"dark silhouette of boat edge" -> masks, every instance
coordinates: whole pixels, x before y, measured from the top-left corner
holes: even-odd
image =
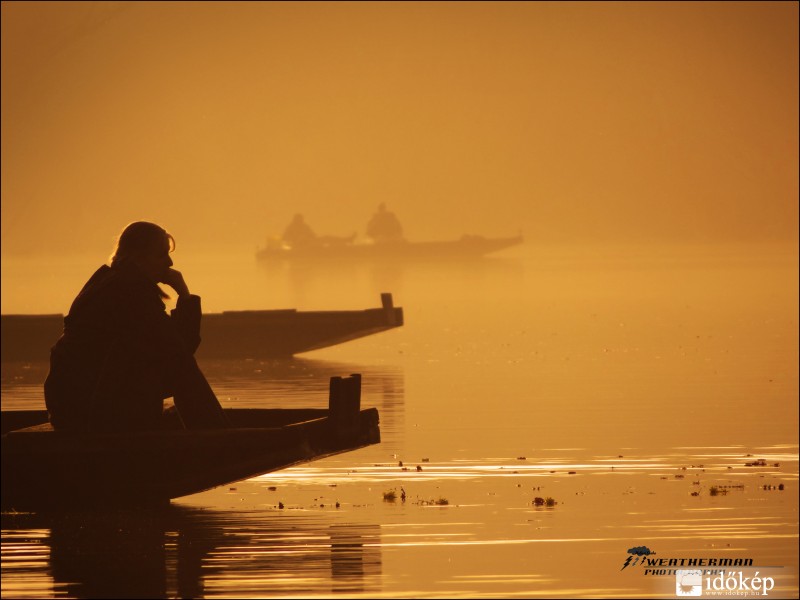
[[[295,309],[232,311],[204,314],[201,321],[201,344],[196,354],[197,359],[254,358],[287,358],[297,354],[328,347],[398,327],[404,324],[403,308],[393,306],[392,293],[382,293],[381,298],[382,307],[362,310],[301,311]],[[63,332],[63,314],[38,315],[9,315],[0,316],[1,361],[48,361],[50,349]]]
[[[318,459],[380,443],[379,415],[376,408],[360,409],[361,375],[355,374],[349,377],[331,377],[328,409],[224,409],[232,425],[227,429],[185,430],[177,424],[154,431],[83,433],[54,431],[48,422],[46,410],[2,411],[2,510],[15,510],[104,506],[156,506],[166,504],[173,499]]]

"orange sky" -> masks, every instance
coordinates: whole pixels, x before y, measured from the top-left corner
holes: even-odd
[[[450,238],[466,233],[505,235],[522,231],[529,242],[797,240],[798,234],[798,2],[622,3],[470,3],[2,2],[2,254],[99,251],[105,257],[123,224],[135,219],[156,220],[177,236],[179,246],[255,249],[300,211],[320,233],[362,232],[371,213],[382,200],[399,215],[411,240]]]

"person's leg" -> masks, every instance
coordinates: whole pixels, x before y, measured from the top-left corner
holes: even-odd
[[[186,429],[203,429],[224,428],[229,426],[227,418],[217,398],[193,356],[189,356],[180,362],[173,380],[174,386],[174,402]]]

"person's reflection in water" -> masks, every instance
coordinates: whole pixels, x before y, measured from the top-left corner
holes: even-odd
[[[164,510],[124,510],[95,513],[66,513],[54,515],[50,523],[50,564],[57,589],[65,589],[68,595],[77,598],[198,598],[203,596],[203,562],[224,537],[216,518],[207,516],[203,512],[178,506],[171,506]]]
[[[177,586],[177,597],[182,598],[200,598],[204,596],[205,590],[203,573],[205,560],[217,547],[224,545],[225,529],[220,525],[218,516],[212,511],[207,514],[201,511],[179,507],[174,507],[179,517],[179,523],[177,527],[177,562],[175,568],[175,574]]]
[[[50,539],[50,562],[57,589],[64,587],[69,596],[79,598],[166,598],[165,525],[163,515],[156,513],[128,511],[101,513],[69,513],[56,515],[52,523]]]
[[[123,510],[32,515],[19,521],[17,529],[50,528],[50,566],[55,594],[79,598],[202,598],[210,585],[222,595],[262,596],[271,594],[300,593],[316,595],[332,592],[364,592],[379,590],[382,567],[379,526],[372,524],[350,524],[334,525],[297,519],[277,519],[270,511],[226,512],[173,505],[164,510]],[[328,538],[328,543],[308,545],[308,540]],[[5,521],[4,528],[13,528]]]

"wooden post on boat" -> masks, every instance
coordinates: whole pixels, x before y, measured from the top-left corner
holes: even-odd
[[[391,326],[397,325],[396,315],[393,304],[393,298],[391,293],[381,293],[381,297],[382,307],[386,315],[387,319],[387,324]]]
[[[357,422],[360,411],[361,387],[361,374],[353,374],[345,378],[337,376],[330,378],[329,405],[329,413],[328,417],[333,425],[335,430],[346,431],[354,428]]]

